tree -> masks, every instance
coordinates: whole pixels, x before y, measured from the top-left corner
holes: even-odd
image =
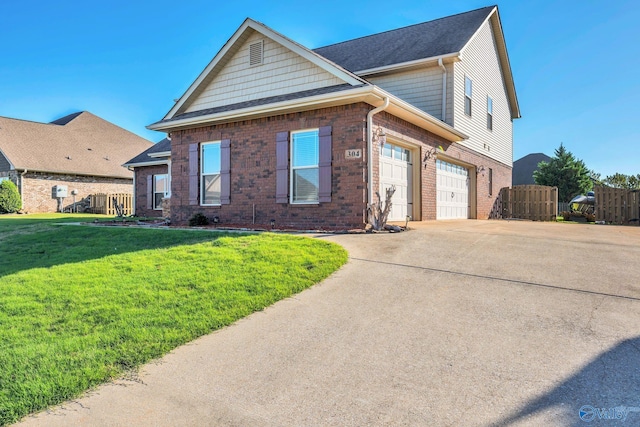
[[[561,202],[568,202],[577,195],[585,193],[593,188],[592,174],[583,161],[575,158],[573,154],[567,150],[561,143],[558,149],[555,150],[555,157],[551,158],[549,162],[539,162],[538,169],[534,173],[534,181],[539,185],[554,186],[558,188],[558,200]]]
[[[640,189],[640,174],[636,175],[627,175],[619,173],[615,173],[615,174],[608,176],[603,180],[603,184],[613,188],[632,189]]]
[[[11,213],[16,212],[21,209],[22,205],[21,197],[18,190],[16,186],[11,180],[5,180],[0,183],[0,213]]]

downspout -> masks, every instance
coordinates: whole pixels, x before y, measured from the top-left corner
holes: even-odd
[[[373,143],[373,116],[378,113],[386,109],[389,105],[389,98],[385,96],[383,105],[372,110],[367,114],[367,142],[368,164],[368,203],[371,204],[373,203],[373,189],[372,185],[373,177],[373,171],[372,167],[373,157],[372,151]]]
[[[446,86],[447,82],[447,71],[445,66],[444,66],[442,58],[438,58],[438,64],[443,71],[442,82],[442,111],[441,116],[443,122],[446,122],[446,114],[447,94]]]
[[[133,188],[132,207],[132,216],[136,216],[136,176],[135,169],[128,165],[127,169],[133,172]]]
[[[24,193],[23,189],[24,185],[23,179],[24,181],[24,176],[28,171],[29,170],[25,168],[21,174],[20,175],[20,188],[21,204],[22,208],[20,209],[24,209]]]

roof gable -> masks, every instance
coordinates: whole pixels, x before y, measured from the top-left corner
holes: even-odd
[[[262,98],[346,83],[355,86],[367,82],[328,60],[260,23],[247,19],[218,53],[164,118],[166,120],[180,114],[227,104],[244,102]],[[265,64],[251,68],[249,64],[249,44],[264,40]],[[232,98],[227,100],[221,93],[226,94],[224,86],[234,87],[235,82],[236,90],[230,91]],[[263,89],[267,87],[277,88],[277,92]],[[271,69],[261,69],[269,63],[272,65]],[[310,71],[311,75],[305,76],[304,68]],[[286,68],[274,71],[279,65]],[[242,86],[242,90],[237,90],[238,83]],[[239,80],[234,82],[229,82],[229,78]],[[297,74],[298,80],[291,80]],[[283,87],[286,81],[289,87]],[[265,71],[261,77],[260,72]]]
[[[170,153],[171,149],[171,139],[166,138],[156,143],[124,164],[124,166],[129,166],[133,167],[161,163],[163,164],[168,162],[170,155],[166,155],[163,153]]]
[[[313,51],[357,74],[367,70],[416,61],[460,52],[473,36],[495,7],[491,6],[410,26],[384,32],[316,49]]]
[[[491,20],[491,27],[496,45],[498,58],[500,62],[501,71],[509,102],[512,118],[516,119],[521,117],[517,95],[511,67],[501,22],[497,6],[494,6],[491,13],[486,20]],[[475,37],[480,32],[481,28],[480,26],[461,50],[461,54],[469,46]]]
[[[53,173],[111,177],[118,178],[132,178],[132,173],[120,165],[125,161],[151,146],[151,142],[88,112],[81,112],[70,115],[49,123],[41,123],[9,118],[0,117],[0,150],[11,163],[14,169]]]

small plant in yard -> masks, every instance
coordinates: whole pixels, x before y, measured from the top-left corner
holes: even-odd
[[[11,180],[5,180],[0,183],[0,213],[11,213],[19,211],[22,207],[22,203],[20,194],[17,187]]]
[[[35,221],[31,215],[0,217],[0,337],[0,425],[12,423],[28,414],[75,397],[99,384],[122,375],[186,342],[224,326],[319,282],[347,261],[346,251],[337,245],[318,239],[276,234],[248,234],[121,227],[93,227],[57,225],[60,221],[77,222],[79,216],[56,215]]]
[[[189,218],[188,222],[189,226],[204,226],[209,224],[209,220],[208,219],[204,214],[200,213],[196,213],[190,218]]]

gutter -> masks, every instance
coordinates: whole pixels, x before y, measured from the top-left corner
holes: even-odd
[[[166,121],[165,120],[146,126],[147,130],[168,131],[183,127],[194,127],[205,124],[209,124],[213,121],[221,122],[230,121],[244,120],[248,118],[264,116],[275,113],[278,114],[289,111],[302,111],[307,107],[319,108],[317,107],[323,103],[338,105],[342,102],[357,99],[362,100],[372,93],[372,85],[364,85],[351,89],[347,89],[332,93],[313,96],[305,98],[284,101],[244,108],[226,112],[225,111],[206,115]]]
[[[353,73],[359,76],[368,76],[377,74],[381,74],[393,71],[398,71],[407,68],[411,68],[429,65],[431,65],[435,62],[439,62],[443,59],[451,59],[454,61],[459,61],[460,52],[453,52],[453,53],[437,56],[395,64],[373,68],[360,70]]]
[[[442,81],[442,110],[441,117],[443,122],[447,121],[446,120],[446,109],[447,97],[446,88],[447,76],[447,72],[446,68],[443,63],[442,58],[438,58],[438,64],[440,68],[441,68],[443,72]]]
[[[370,206],[373,202],[373,186],[372,188],[373,172],[372,166],[373,156],[372,150],[373,144],[373,116],[378,113],[384,110],[389,106],[390,102],[389,97],[385,96],[383,106],[377,107],[370,111],[367,115],[367,135],[368,173],[368,203]]]

